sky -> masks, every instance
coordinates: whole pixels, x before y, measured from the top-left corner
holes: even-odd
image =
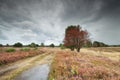
[[[90,39],[93,41],[98,41],[103,42],[110,45],[120,44],[120,0],[0,0],[0,43],[3,44],[13,44],[17,42],[20,42],[24,44],[29,44],[32,42],[39,43],[37,44],[43,43],[47,45],[53,43],[56,45],[63,42],[64,37],[65,33],[65,29],[70,25],[77,25],[79,24],[82,28],[87,30],[90,34]]]

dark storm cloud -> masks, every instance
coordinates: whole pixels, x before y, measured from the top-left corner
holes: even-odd
[[[75,1],[71,0],[65,0],[67,1],[63,1],[65,2],[63,3],[65,7],[65,10],[63,11],[65,11],[63,15],[63,20],[70,20],[81,21],[86,19],[87,20],[89,19],[87,18],[92,16],[92,18],[97,17],[98,12],[99,14],[99,10],[101,7],[101,2],[97,0],[73,0]],[[96,16],[93,16],[94,15]]]
[[[118,43],[119,45],[120,38],[114,36],[118,36],[116,35],[120,34],[119,29],[120,31],[120,25],[119,20],[120,22],[120,15],[119,17],[120,11],[120,0],[73,0],[75,1],[71,0],[66,0],[65,2],[64,0],[64,4],[63,2],[65,8],[64,12],[62,16],[62,20],[66,22],[69,26],[70,22],[72,24],[80,24],[84,27],[91,33],[91,38],[92,36],[93,40],[97,40],[100,41],[98,40],[105,42],[109,44],[116,44]],[[108,41],[113,39],[114,37],[114,41]],[[107,35],[104,35],[105,34]]]
[[[120,13],[120,0],[73,0],[75,1],[71,0],[67,0],[65,1],[63,0],[64,3],[63,3],[65,7],[65,11],[63,15],[63,20],[69,20],[67,21],[71,20],[80,21],[82,22],[83,20],[84,23],[97,21],[104,17],[111,17],[115,18],[113,17],[118,17]]]
[[[120,12],[120,0],[102,0],[102,5],[101,14],[105,14],[102,16],[112,14],[118,14],[114,16],[118,16]]]
[[[1,10],[0,15],[2,20],[9,23],[16,21],[22,21],[26,19],[30,19],[29,18],[25,16],[28,15],[29,15],[28,12],[23,9],[21,9],[22,7],[19,7],[19,3],[15,3],[15,0],[5,0],[1,2],[0,3],[0,12]],[[25,7],[23,7],[23,8],[24,8]]]
[[[119,14],[120,14],[120,0],[101,0],[101,7],[97,16],[96,16],[96,18],[93,19],[92,21],[95,21],[101,19],[101,18],[108,18],[108,20],[111,19],[113,20],[113,19],[116,20],[118,22],[118,20],[120,20]],[[114,20],[113,22],[115,22]],[[96,18],[97,18],[97,19]]]
[[[64,31],[67,26],[73,24],[79,24],[83,26],[85,28],[91,33],[91,37],[95,40],[98,40],[113,44],[118,44],[120,40],[120,38],[117,37],[115,38],[115,35],[120,34],[119,32],[120,28],[120,23],[119,25],[120,18],[119,13],[120,15],[120,0],[0,0],[0,39],[2,43],[6,43],[6,42],[2,40],[8,39],[7,42],[11,42],[11,40],[15,41],[19,40],[24,42],[25,44],[27,41],[31,42],[35,41],[36,42],[54,42],[55,39],[56,44],[58,40],[58,42],[62,42],[62,40],[64,37]],[[115,40],[111,42],[108,40],[113,39],[113,35],[114,36]],[[13,36],[9,37],[11,36],[9,35],[15,35]],[[105,36],[104,34],[105,32],[106,34]],[[104,35],[104,39],[103,36]]]

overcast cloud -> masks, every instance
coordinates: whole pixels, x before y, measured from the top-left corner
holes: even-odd
[[[58,44],[62,42],[64,38],[64,32],[66,27],[70,25],[81,25],[83,28],[88,30],[90,34],[92,40],[95,40],[103,42],[109,44],[120,44],[120,35],[119,37],[120,31],[120,0],[0,0],[0,43],[5,44],[13,44],[16,42],[21,42],[25,44],[30,44],[28,43],[34,42],[40,44],[42,41],[46,44],[55,43],[53,44]]]

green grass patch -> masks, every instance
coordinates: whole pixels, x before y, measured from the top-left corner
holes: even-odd
[[[30,51],[30,48],[22,48],[21,51]]]
[[[13,48],[9,48],[5,50],[7,51],[5,52],[15,52],[17,50]]]

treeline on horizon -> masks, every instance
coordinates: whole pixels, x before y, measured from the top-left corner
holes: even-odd
[[[20,42],[16,42],[18,43],[14,43],[13,45],[5,44],[7,45],[0,44],[0,47],[54,47],[56,46],[52,43],[49,45],[44,45],[44,43],[38,44],[37,44],[33,42],[29,44],[25,45]]]
[[[0,44],[0,47],[63,47],[65,45],[60,43],[58,46],[57,44],[57,46],[52,43],[49,45],[44,45],[44,43],[38,44],[37,44],[33,42],[31,44],[25,45],[20,42],[16,42],[18,43],[14,43],[13,45],[5,44],[7,45]],[[83,47],[120,47],[120,45],[109,45],[102,42],[96,41],[92,42],[90,41],[86,43]]]

